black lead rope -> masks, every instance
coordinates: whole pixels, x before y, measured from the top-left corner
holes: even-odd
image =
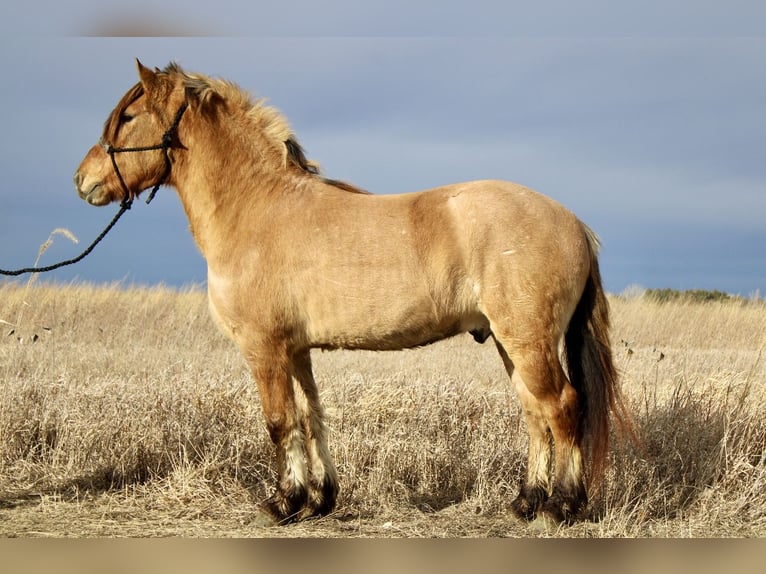
[[[107,234],[117,222],[125,212],[131,208],[132,200],[122,202],[119,210],[112,220],[96,239],[91,244],[86,250],[77,257],[44,267],[38,267],[24,268],[16,270],[8,270],[0,269],[0,275],[17,276],[28,273],[40,273],[52,271],[59,268],[77,263],[87,256]]]
[[[150,146],[127,148],[115,148],[110,144],[105,146],[105,150],[110,157],[114,169],[125,194],[117,213],[106,227],[88,247],[77,257],[44,267],[34,267],[11,270],[0,269],[0,275],[17,276],[28,273],[40,273],[52,271],[79,262],[92,252],[95,247],[109,232],[126,211],[130,210],[133,200],[133,196],[126,184],[118,167],[115,157],[116,153],[136,152],[156,150],[164,151],[165,167],[164,174],[158,183],[154,185],[146,200],[147,205],[152,201],[160,186],[163,185],[170,173],[171,165],[168,150],[172,147],[178,126],[187,107],[185,102],[179,109],[172,124],[164,134],[160,144]]]

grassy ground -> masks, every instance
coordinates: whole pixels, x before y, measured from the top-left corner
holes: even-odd
[[[766,342],[766,306],[762,303],[655,303],[639,298],[612,298],[613,342],[625,392],[635,416],[642,448],[615,446],[605,487],[592,495],[589,519],[572,527],[544,528],[515,521],[508,506],[516,493],[526,454],[526,432],[518,405],[493,345],[479,345],[466,335],[418,350],[394,353],[318,352],[312,355],[331,431],[330,442],[342,481],[338,509],[329,517],[286,527],[266,528],[256,525],[257,502],[268,494],[274,475],[271,446],[263,424],[258,395],[237,349],[212,326],[203,292],[91,286],[48,286],[0,283],[0,536],[256,536],[281,537],[694,536],[766,536],[766,369],[761,354]]]

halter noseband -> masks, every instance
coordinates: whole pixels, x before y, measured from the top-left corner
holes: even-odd
[[[170,174],[171,166],[170,158],[168,153],[177,135],[177,130],[183,115],[189,105],[185,101],[177,112],[173,122],[170,126],[164,133],[162,137],[161,143],[149,146],[116,148],[110,144],[103,144],[105,151],[110,157],[114,169],[125,195],[121,204],[125,209],[129,209],[133,200],[133,195],[125,182],[116,162],[115,154],[119,153],[148,151],[157,150],[162,150],[164,154],[165,164],[165,170],[161,178],[153,187],[145,203],[149,204],[153,199],[160,186],[164,184]]]

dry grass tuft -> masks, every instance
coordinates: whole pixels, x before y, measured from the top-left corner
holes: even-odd
[[[253,521],[258,501],[267,495],[274,479],[271,446],[263,424],[258,395],[238,351],[213,328],[202,291],[81,285],[0,285],[0,322],[5,325],[0,342],[0,534],[71,536],[132,535],[308,536],[752,536],[766,535],[766,423],[761,415],[766,404],[763,350],[766,340],[766,307],[761,303],[658,304],[639,298],[612,298],[615,350],[625,392],[636,418],[641,448],[616,447],[604,489],[592,495],[589,520],[574,527],[539,531],[512,519],[508,506],[518,487],[526,454],[526,428],[495,349],[463,336],[420,350],[397,353],[346,352],[314,353],[313,360],[328,415],[331,446],[342,480],[338,510],[330,517],[284,528],[263,529]]]

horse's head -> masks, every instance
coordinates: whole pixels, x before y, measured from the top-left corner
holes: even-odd
[[[131,200],[143,190],[153,186],[168,182],[172,160],[172,149],[180,147],[177,131],[182,114],[186,107],[184,90],[182,82],[168,73],[150,70],[137,61],[137,65],[140,81],[125,94],[107,119],[101,140],[90,149],[76,171],[74,181],[79,196],[90,204],[100,206],[114,202]]]

